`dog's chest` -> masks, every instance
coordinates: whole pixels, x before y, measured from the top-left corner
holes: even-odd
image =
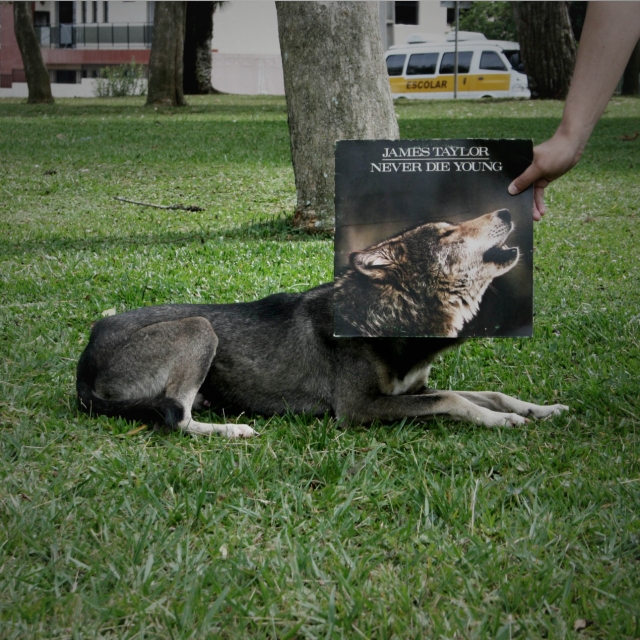
[[[396,377],[392,379],[390,395],[403,395],[409,393],[416,393],[424,388],[428,387],[428,379],[431,365],[425,364],[420,364],[413,368],[402,378]]]

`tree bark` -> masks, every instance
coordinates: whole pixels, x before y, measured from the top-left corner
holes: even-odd
[[[31,14],[31,2],[17,1],[14,5],[14,31],[23,61],[28,88],[28,103],[53,103],[49,74],[44,63],[40,46],[35,31]]]
[[[187,1],[184,53],[184,94],[206,94],[219,93],[212,85],[211,79],[212,69],[212,51],[211,46],[213,35],[213,18],[216,8],[222,3],[214,1]]]
[[[379,29],[378,2],[319,2],[277,2],[279,35],[282,54],[292,157],[297,193],[294,226],[311,231],[333,230],[335,223],[334,190],[334,146],[338,139],[397,139],[399,135],[387,74]]]
[[[569,18],[566,2],[554,2],[516,1],[512,3],[521,51],[521,55],[529,81],[529,86],[533,97],[543,99],[565,99],[568,91],[575,63],[576,46]]]
[[[623,95],[637,95],[640,91],[640,40],[636,45],[632,53],[624,72],[621,93]]]
[[[161,1],[156,3],[154,20],[153,37],[149,65],[149,76],[147,105],[170,106],[182,106],[186,104],[183,91],[183,59],[186,11],[186,2],[182,1],[177,2]]]

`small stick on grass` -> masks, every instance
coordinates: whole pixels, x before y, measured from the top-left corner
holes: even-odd
[[[123,202],[131,203],[136,205],[149,207],[166,210],[181,210],[197,212],[198,211],[204,211],[204,209],[198,206],[194,205],[182,205],[178,204],[170,205],[160,205],[156,204],[137,201],[121,197],[114,196],[114,199]]]
[[[472,495],[471,510],[471,518],[470,527],[471,535],[475,534],[474,533],[475,509],[477,493],[479,482],[479,480],[476,480],[474,490]]]

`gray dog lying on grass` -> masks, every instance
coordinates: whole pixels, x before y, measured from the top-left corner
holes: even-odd
[[[250,437],[257,433],[246,424],[208,424],[192,419],[192,410],[206,406],[226,413],[281,414],[289,411],[320,416],[327,414],[359,423],[441,414],[491,427],[525,424],[526,417],[545,418],[568,409],[560,404],[545,406],[525,402],[497,392],[475,392],[432,390],[427,387],[431,363],[442,351],[460,344],[459,331],[478,311],[480,300],[492,280],[510,270],[518,261],[518,249],[503,245],[513,227],[509,211],[501,210],[460,224],[428,223],[351,256],[351,267],[335,285],[331,282],[298,294],[279,293],[254,302],[222,305],[166,305],[136,309],[97,321],[77,367],[77,394],[82,411],[145,421],[163,421],[188,433],[204,435],[218,433],[231,437]],[[408,333],[442,333],[446,338],[334,338],[334,297],[353,302],[348,321],[369,336],[375,336],[389,319],[406,325]]]

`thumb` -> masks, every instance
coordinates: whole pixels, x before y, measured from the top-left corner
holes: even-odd
[[[522,192],[537,180],[543,175],[539,168],[532,163],[526,170],[509,185],[508,190],[509,194],[516,195]]]

